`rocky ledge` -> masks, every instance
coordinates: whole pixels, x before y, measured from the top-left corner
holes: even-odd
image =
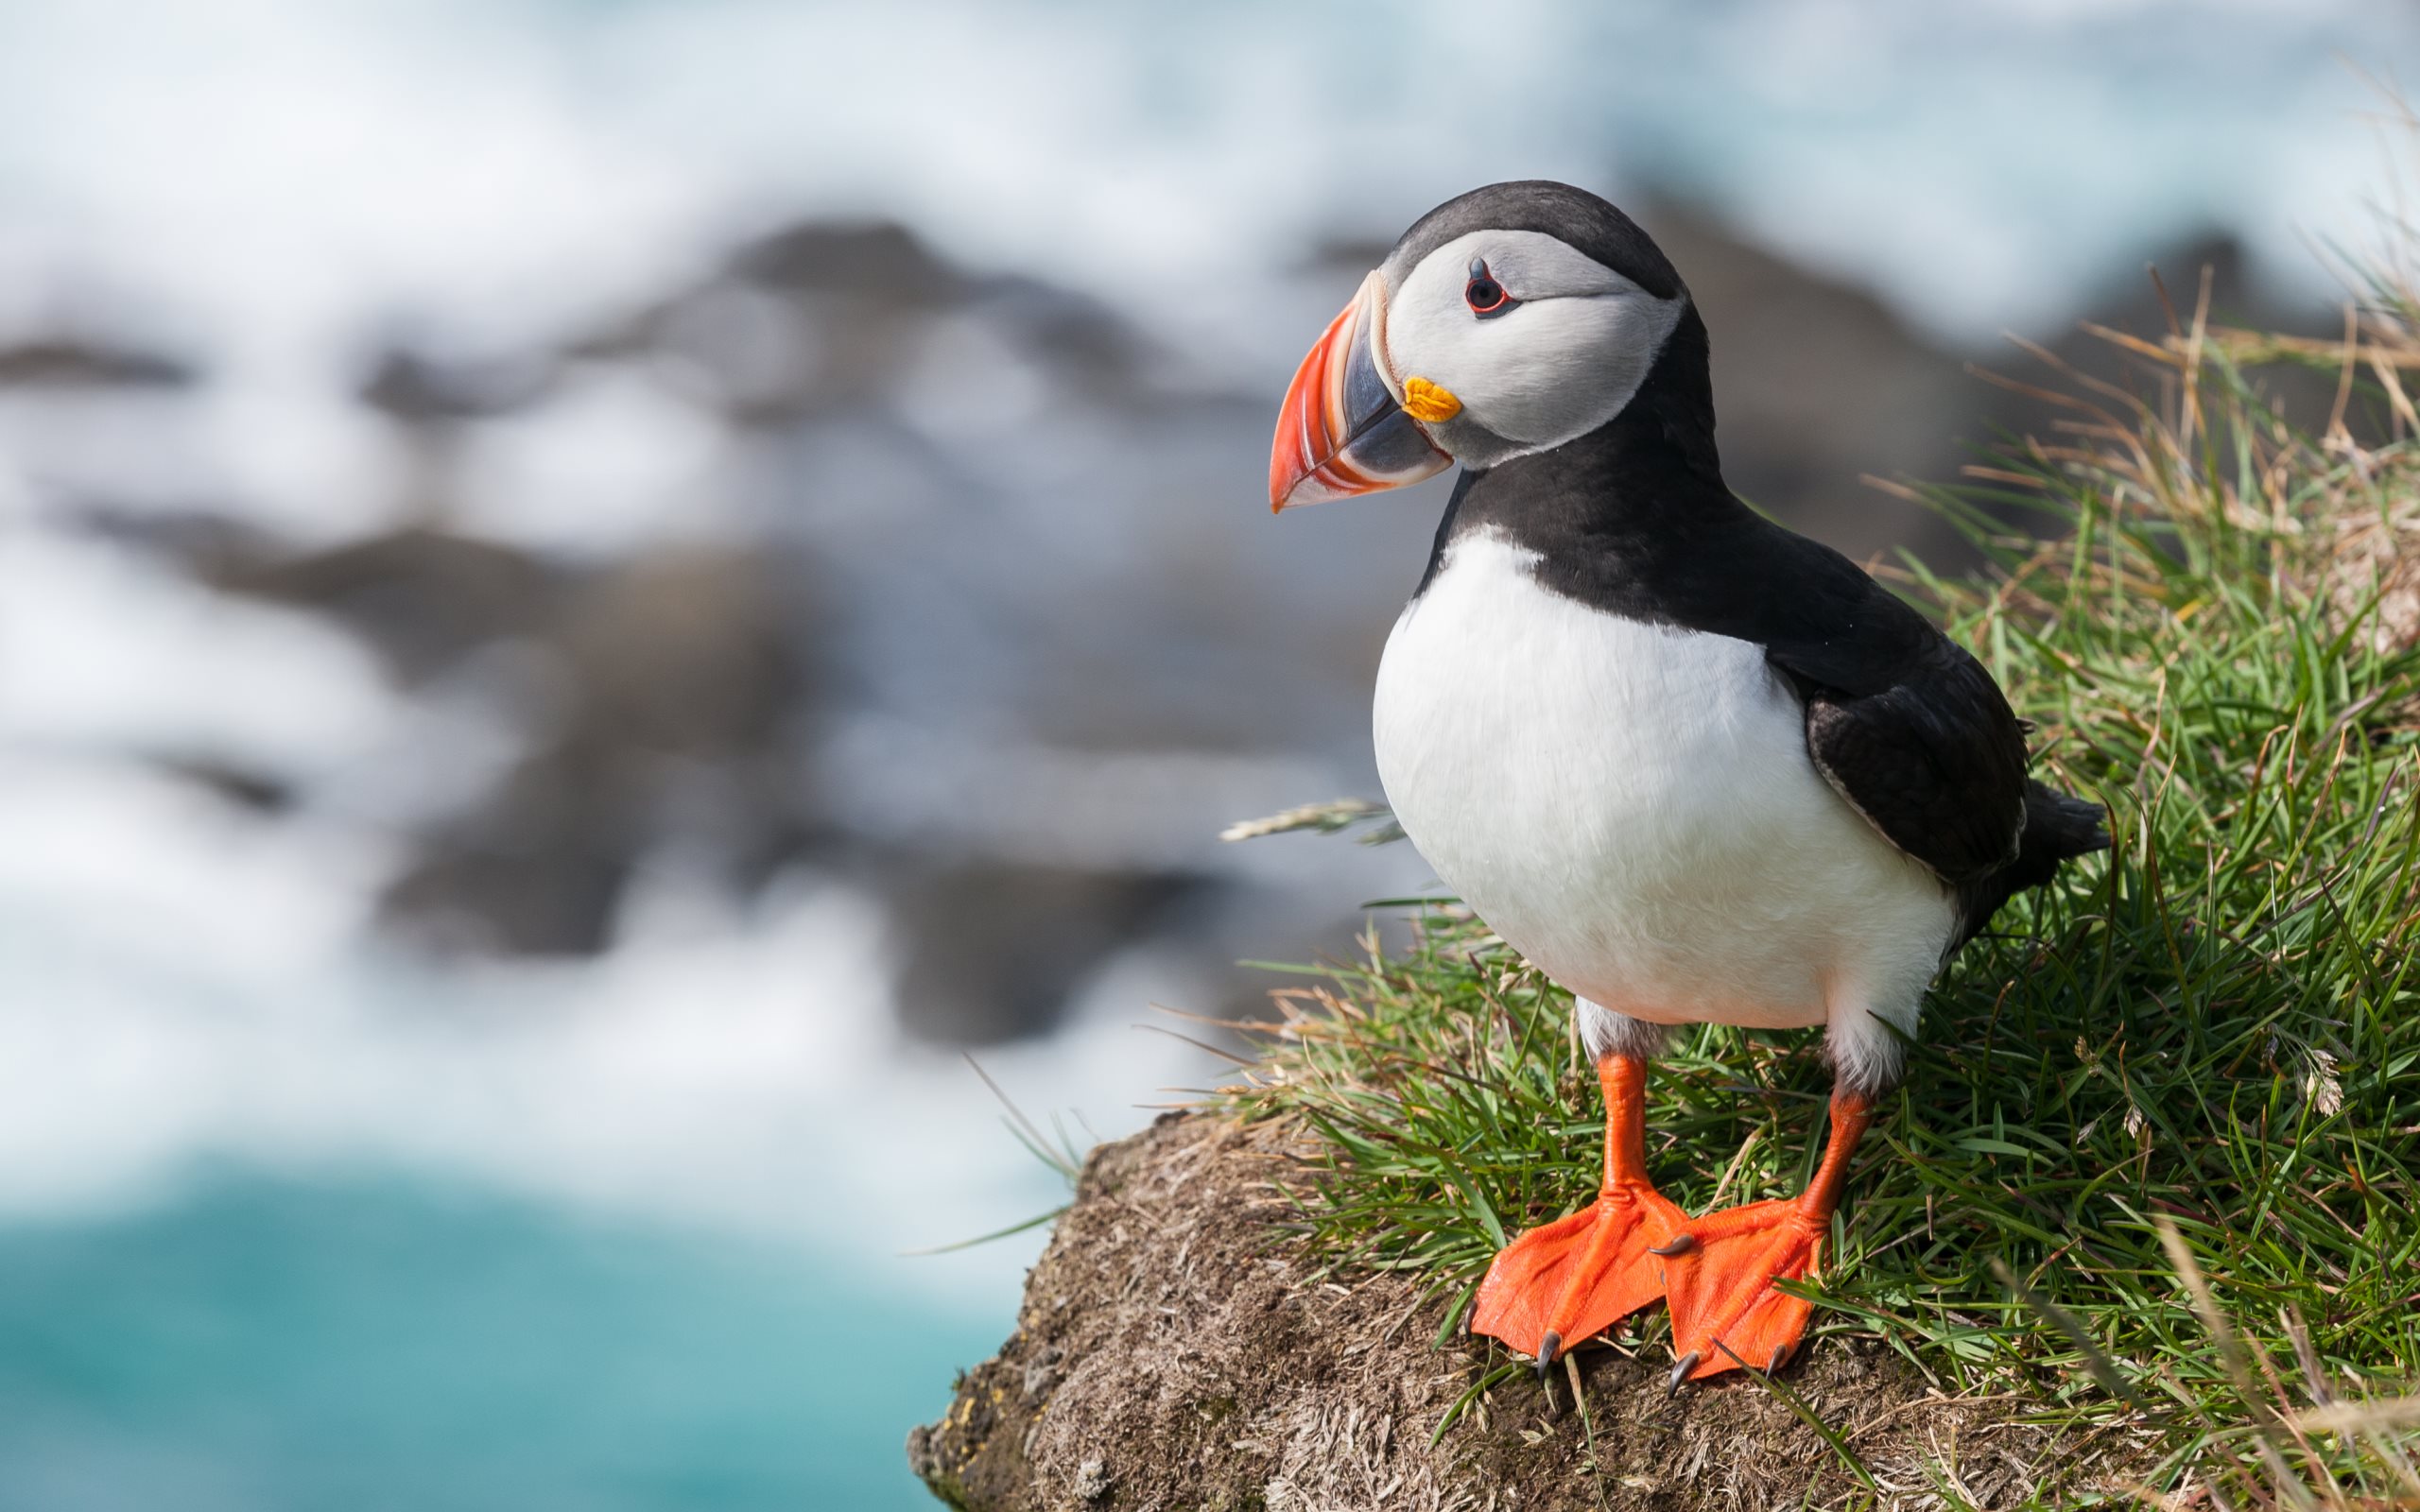
[[[965,1512],[1182,1508],[1317,1512],[1807,1506],[1859,1500],[1896,1506],[2012,1504],[2054,1481],[2078,1488],[2123,1478],[2109,1457],[2117,1449],[2026,1420],[2023,1402],[1952,1395],[1876,1340],[1824,1337],[1782,1373],[1789,1394],[1737,1375],[1672,1395],[1658,1349],[1631,1353],[1625,1337],[1577,1356],[1583,1412],[1574,1410],[1573,1374],[1559,1368],[1547,1387],[1523,1371],[1497,1385],[1441,1435],[1437,1425],[1489,1367],[1490,1346],[1459,1333],[1436,1344],[1448,1302],[1406,1278],[1327,1272],[1286,1229],[1296,1166],[1281,1127],[1171,1113],[1142,1133],[1097,1150],[1084,1167],[1076,1200],[1030,1277],[1015,1331],[996,1356],[961,1376],[947,1415],[909,1435],[911,1466],[942,1502]],[[1838,1449],[1798,1415],[1802,1407],[1840,1438]]]

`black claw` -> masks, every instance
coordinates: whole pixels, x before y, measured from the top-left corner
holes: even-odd
[[[1536,1371],[1542,1384],[1547,1381],[1551,1368],[1556,1359],[1561,1343],[1560,1335],[1550,1330],[1544,1335],[1537,1359]]]
[[[1670,1393],[1676,1396],[1687,1376],[1700,1363],[1702,1357],[1700,1351],[1690,1351],[1677,1361],[1669,1376]]]
[[[1770,1357],[1766,1371],[1768,1375],[1775,1373],[1789,1358],[1791,1351],[1791,1346],[1785,1344],[1776,1347]]]
[[[1664,1258],[1671,1258],[1687,1253],[1696,1246],[1697,1241],[1692,1234],[1685,1232],[1663,1246],[1650,1246],[1645,1252]]]

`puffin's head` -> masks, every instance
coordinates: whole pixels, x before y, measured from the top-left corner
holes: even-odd
[[[1493,184],[1447,201],[1412,226],[1305,358],[1288,388],[1271,453],[1270,495],[1273,509],[1405,486],[1460,461],[1478,469],[1560,445],[1605,425],[1636,395],[1686,308],[1688,296],[1673,267],[1645,232],[1613,205],[1584,191],[1548,180]]]

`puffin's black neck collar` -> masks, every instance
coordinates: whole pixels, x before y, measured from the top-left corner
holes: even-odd
[[[1558,446],[1481,470],[1464,470],[1441,523],[1424,590],[1454,538],[1476,529],[1495,530],[1547,558],[1610,550],[1654,555],[1684,546],[1705,528],[1749,511],[1732,496],[1722,479],[1715,438],[1707,334],[1693,304],[1685,310],[1647,378],[1623,410],[1596,430]]]

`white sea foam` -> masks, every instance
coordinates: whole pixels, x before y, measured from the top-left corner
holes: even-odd
[[[295,611],[231,599],[108,542],[9,524],[0,509],[0,741],[98,751],[130,749],[153,756],[210,758],[291,781],[306,781],[364,755],[406,712],[357,644],[326,624]]]
[[[668,539],[723,536],[735,524],[726,512],[730,491],[717,474],[731,463],[729,434],[708,415],[637,371],[577,372],[534,410],[475,427],[461,450],[463,506],[484,536],[573,560],[613,559]]]

